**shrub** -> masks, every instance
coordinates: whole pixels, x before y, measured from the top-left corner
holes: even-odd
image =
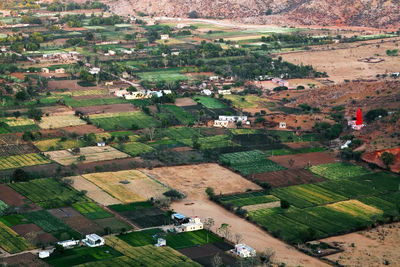
[[[285,200],[281,200],[280,203],[280,207],[283,209],[288,209],[290,207],[290,203],[289,202]]]
[[[177,191],[177,190],[172,189],[163,193],[164,196],[169,197],[173,200],[182,199],[186,196],[185,195]]]

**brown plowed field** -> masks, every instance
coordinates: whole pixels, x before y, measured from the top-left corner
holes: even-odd
[[[333,163],[337,161],[334,156],[334,154],[326,152],[316,152],[312,153],[308,153],[291,155],[275,156],[267,158],[287,168],[292,169],[297,169],[302,168],[308,165],[308,164],[312,165],[316,165],[329,163]],[[294,160],[294,165],[290,166],[289,162],[290,158]]]
[[[273,172],[263,173],[258,174],[254,175],[254,179],[259,182],[266,182],[270,184],[274,188],[294,185],[312,183],[325,181],[325,179],[321,177],[317,177],[307,170],[301,169],[288,169],[290,170],[285,170]]]
[[[44,232],[41,228],[34,224],[23,224],[19,225],[13,226],[10,228],[22,236],[29,239],[29,235],[32,233],[37,234],[31,241],[34,243],[40,242],[45,244],[48,243],[56,242],[58,241],[52,234]]]
[[[106,105],[90,106],[77,108],[77,110],[81,112],[85,115],[97,114],[102,113],[112,113],[125,112],[138,111],[138,108],[129,103],[124,103],[126,104],[116,104]]]
[[[196,102],[189,97],[185,97],[187,98],[180,98],[176,99],[175,105],[178,106],[182,107],[183,106],[192,106],[197,104]]]
[[[24,201],[25,197],[15,191],[11,188],[6,185],[2,184],[0,186],[0,199],[8,205],[11,206],[20,206],[24,204],[25,203]]]
[[[100,129],[93,125],[82,125],[78,126],[74,126],[61,128],[63,130],[64,130],[69,133],[76,133],[80,135],[91,133],[102,133],[105,131],[102,129]]]
[[[23,253],[25,254],[20,254],[13,256],[5,258],[1,258],[0,261],[0,265],[9,266],[19,266],[40,267],[45,267],[50,266],[45,262],[39,259],[38,256],[31,253]]]

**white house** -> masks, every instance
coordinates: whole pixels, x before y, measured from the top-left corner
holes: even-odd
[[[99,73],[100,72],[100,68],[96,67],[92,67],[94,68],[89,69],[89,73],[93,75],[95,75]]]
[[[113,81],[109,81],[111,82],[105,82],[105,86],[113,86]]]
[[[139,92],[132,92],[129,94],[124,94],[123,97],[128,100],[139,99],[145,98],[145,94],[141,91],[137,91]]]
[[[156,242],[155,246],[158,247],[166,246],[166,240],[162,238],[158,238],[157,243]]]
[[[170,90],[163,90],[163,92],[162,90],[163,94],[168,95],[168,94],[172,94],[172,91]]]
[[[272,81],[273,82],[280,86],[290,87],[289,86],[289,82],[285,80],[278,78],[273,78]]]
[[[105,240],[101,237],[96,234],[88,234],[90,235],[86,235],[86,237],[83,241],[86,245],[90,247],[94,247],[103,246],[105,244]]]
[[[227,128],[229,124],[229,121],[215,120],[213,125],[214,127],[223,128]]]
[[[167,34],[163,34],[159,37],[161,37],[161,40],[168,40],[169,39],[169,35]]]
[[[221,116],[220,114],[219,119],[221,121],[238,122],[238,121],[245,122],[248,120],[247,116]]]
[[[207,89],[205,89],[201,91],[201,94],[204,95],[208,96],[212,95],[212,94],[211,90]]]
[[[343,149],[350,147],[348,146],[353,142],[351,140],[347,140],[343,145],[342,144],[340,148]]]
[[[287,126],[286,122],[280,122],[279,124],[279,128],[284,129],[288,128],[287,127]]]
[[[223,95],[230,95],[231,94],[231,90],[218,90],[218,94]]]
[[[57,68],[59,69],[55,69],[55,73],[60,74],[64,74],[65,73],[65,69],[63,68]]]
[[[108,53],[111,57],[112,56],[116,55],[116,52],[112,50],[109,50]]]
[[[201,218],[195,217],[194,218],[190,218],[188,223],[185,223],[175,227],[175,231],[179,233],[183,232],[187,232],[200,230],[203,229],[203,224],[200,219]]]
[[[219,76],[210,76],[209,79],[211,81],[218,81],[219,80]]]
[[[47,68],[43,68],[41,69],[42,73],[50,73],[50,70]]]
[[[170,53],[172,54],[171,55],[175,56],[179,56],[180,52],[178,51],[174,51]]]
[[[233,249],[230,251],[242,258],[255,257],[256,255],[256,250],[252,248],[245,244],[237,244],[234,249]]]
[[[46,251],[40,251],[38,256],[39,256],[40,259],[47,258],[51,256],[49,255],[53,252],[49,250],[44,250]]]
[[[99,147],[105,147],[106,143],[105,145],[105,142],[98,142],[97,145]]]
[[[64,240],[66,241],[61,241],[57,242],[57,244],[63,246],[65,248],[71,248],[78,245],[80,241],[78,240]]]

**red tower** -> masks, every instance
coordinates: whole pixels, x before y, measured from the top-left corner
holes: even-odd
[[[363,123],[362,114],[360,109],[357,110],[356,121],[356,125],[362,125]]]

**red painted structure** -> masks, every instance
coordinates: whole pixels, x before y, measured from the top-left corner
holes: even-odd
[[[360,109],[357,110],[356,121],[356,125],[361,125],[363,124],[362,113]]]

